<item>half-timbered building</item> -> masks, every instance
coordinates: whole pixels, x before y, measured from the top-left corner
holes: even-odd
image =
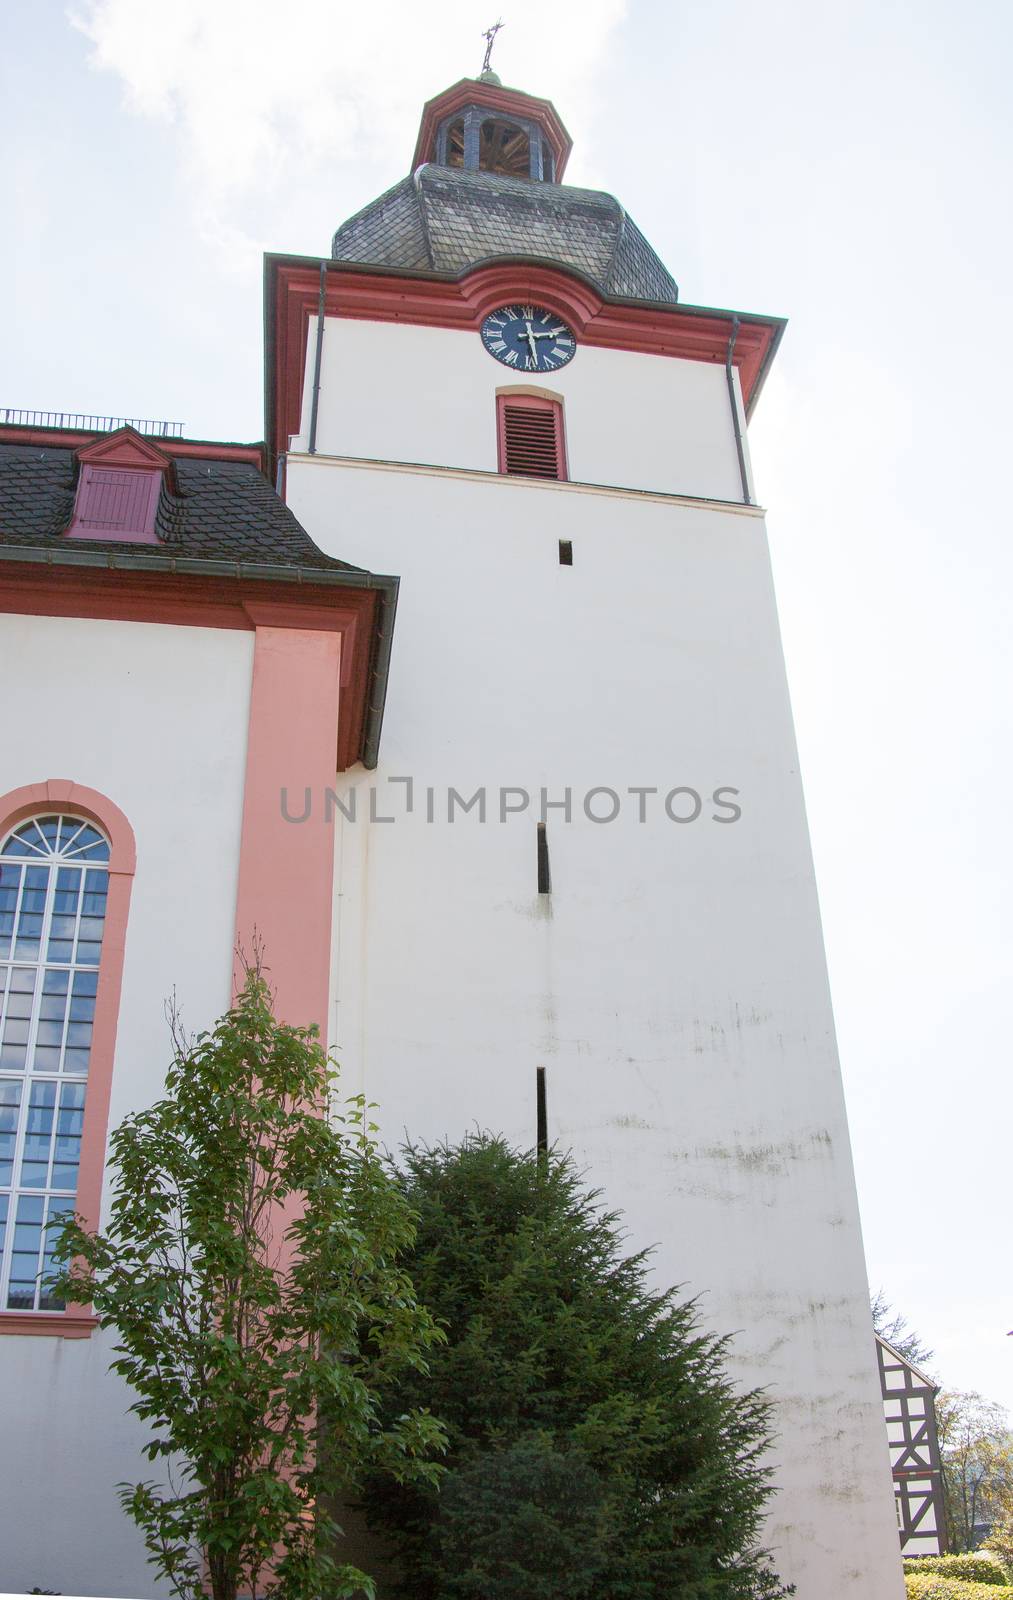
[[[944,1554],[946,1546],[941,1464],[934,1403],[938,1387],[930,1377],[878,1334],[876,1341],[901,1547],[905,1557]]]

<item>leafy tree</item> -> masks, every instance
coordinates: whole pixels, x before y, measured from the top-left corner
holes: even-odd
[[[925,1345],[916,1331],[911,1328],[906,1318],[894,1309],[881,1287],[871,1297],[871,1309],[875,1333],[888,1342],[906,1359],[923,1368],[933,1359],[934,1351]]]
[[[700,1330],[694,1306],[648,1286],[646,1252],[624,1257],[617,1215],[602,1212],[567,1156],[523,1154],[484,1133],[453,1147],[404,1150],[402,1184],[418,1220],[415,1243],[404,1259],[420,1296],[446,1327],[448,1343],[433,1352],[428,1373],[405,1370],[386,1404],[398,1408],[428,1406],[445,1421],[450,1438],[440,1497],[429,1484],[396,1485],[374,1479],[363,1498],[370,1521],[391,1539],[406,1576],[402,1592],[418,1600],[564,1595],[571,1600],[607,1595],[610,1600],[728,1600],[785,1593],[756,1544],[770,1487],[763,1459],[769,1440],[769,1407],[759,1394],[738,1395],[724,1373],[725,1342]],[[548,1574],[557,1560],[555,1590]]]
[[[936,1396],[936,1409],[949,1547],[955,1551],[975,1550],[983,1529],[1013,1517],[1013,1439],[1004,1408],[975,1392],[945,1391]]]
[[[206,1570],[214,1600],[267,1591],[282,1600],[305,1600],[374,1592],[369,1577],[334,1557],[339,1529],[323,1508],[325,1496],[350,1492],[365,1467],[382,1479],[433,1481],[432,1451],[443,1439],[439,1426],[420,1408],[380,1406],[385,1392],[406,1370],[422,1376],[427,1352],[440,1337],[400,1262],[414,1235],[411,1212],[376,1151],[362,1100],[351,1100],[343,1117],[332,1106],[335,1075],[314,1030],[278,1024],[261,971],[250,970],[234,1008],[209,1033],[187,1040],[173,1016],[174,1055],[162,1101],[123,1122],[110,1138],[115,1181],[108,1228],[93,1235],[71,1220],[58,1239],[58,1292],[67,1300],[92,1304],[101,1324],[119,1335],[112,1366],[136,1392],[132,1409],[151,1429],[147,1458],[164,1462],[167,1481],[121,1485],[121,1503],[143,1532],[150,1560],[182,1600],[204,1600]]]

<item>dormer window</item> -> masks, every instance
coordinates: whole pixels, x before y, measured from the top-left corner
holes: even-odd
[[[124,428],[77,451],[79,471],[72,521],[67,531],[67,538],[114,540],[135,543],[157,543],[156,519],[163,486],[172,473],[172,460],[130,428]]]
[[[162,479],[158,471],[120,470],[87,465],[82,467],[69,537],[120,539],[133,542],[156,542],[155,518]]]

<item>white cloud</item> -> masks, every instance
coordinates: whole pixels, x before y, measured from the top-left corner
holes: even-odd
[[[457,79],[480,70],[483,45],[481,30],[494,18],[471,0],[443,0],[436,8],[399,0],[359,8],[327,0],[291,0],[281,9],[265,0],[173,0],[173,5],[154,7],[146,0],[85,0],[71,11],[71,22],[93,42],[92,65],[119,77],[131,111],[175,125],[198,202],[220,204],[254,186],[277,185],[303,164],[348,162],[367,155],[405,171],[422,101]],[[504,81],[563,101],[579,113],[608,38],[625,14],[626,0],[513,0],[507,24],[497,43],[495,64]]]

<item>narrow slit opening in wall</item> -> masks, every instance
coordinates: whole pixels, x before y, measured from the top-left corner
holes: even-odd
[[[551,891],[551,879],[546,824],[541,822],[536,825],[537,855],[537,893],[548,895]]]
[[[536,1070],[536,1148],[539,1155],[546,1155],[548,1148],[546,1085],[546,1069],[539,1066]]]
[[[573,566],[573,548],[572,541],[568,540],[559,540],[559,564],[563,566]]]

